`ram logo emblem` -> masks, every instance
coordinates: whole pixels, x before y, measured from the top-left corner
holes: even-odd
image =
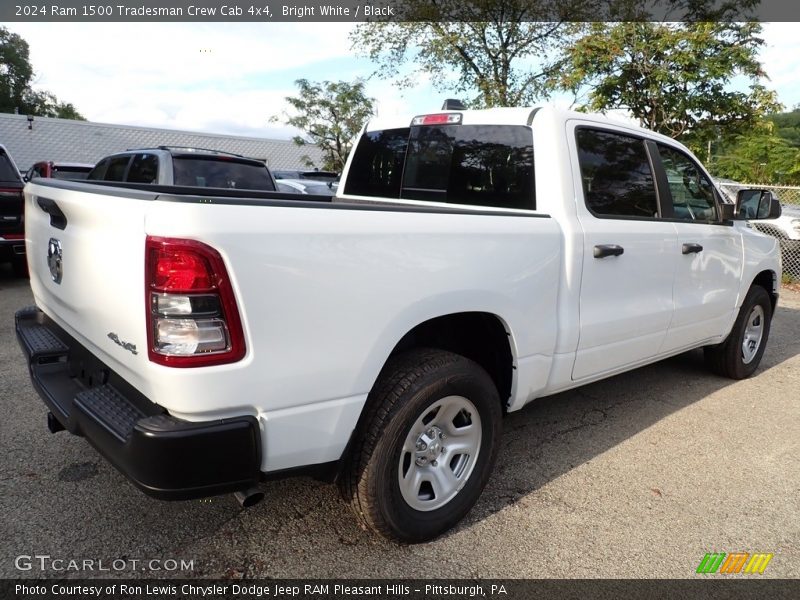
[[[48,244],[47,261],[51,277],[51,278],[56,284],[60,284],[62,279],[63,269],[63,262],[61,241],[51,237]]]

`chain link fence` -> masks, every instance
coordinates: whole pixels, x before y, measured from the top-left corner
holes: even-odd
[[[783,283],[800,283],[800,187],[770,185],[760,184],[746,184],[730,182],[718,182],[720,189],[731,201],[735,202],[737,192],[741,189],[750,188],[767,189],[772,191],[782,203],[783,213],[779,219],[773,220],[750,220],[751,225],[756,229],[780,240],[783,268]]]

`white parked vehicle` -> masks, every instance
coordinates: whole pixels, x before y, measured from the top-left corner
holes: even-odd
[[[333,196],[335,192],[328,183],[305,179],[287,179],[283,178],[276,181],[278,191],[299,194],[307,194],[327,196]]]
[[[782,214],[779,218],[772,220],[755,220],[751,221],[753,225],[763,232],[785,240],[800,241],[800,206],[794,205],[783,205]]]
[[[350,157],[336,198],[204,189],[196,194],[40,179],[25,186],[27,245],[35,305],[16,314],[18,337],[30,363],[32,381],[50,410],[49,427],[83,435],[142,490],[158,498],[182,499],[237,491],[243,504],[257,500],[259,480],[309,469],[334,476],[360,519],[373,530],[405,543],[431,539],[455,525],[476,502],[497,458],[503,413],[519,410],[532,401],[702,346],[714,371],[735,379],[751,376],[762,358],[779,292],[780,264],[777,241],[745,226],[727,206],[694,156],[670,138],[601,117],[546,108],[440,112],[406,119],[376,119],[367,125]],[[780,207],[768,193],[743,191],[763,216],[780,214]]]

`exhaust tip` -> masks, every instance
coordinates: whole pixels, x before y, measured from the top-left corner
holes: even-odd
[[[60,431],[66,430],[65,428],[52,412],[48,412],[47,417],[47,425],[50,432],[54,434]]]
[[[263,500],[265,496],[264,492],[256,487],[252,487],[245,490],[239,491],[234,493],[235,498],[243,508],[248,508],[253,506]]]

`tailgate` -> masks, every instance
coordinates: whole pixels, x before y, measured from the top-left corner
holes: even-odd
[[[37,306],[110,367],[129,381],[146,368],[147,356],[144,279],[145,214],[155,194],[82,183],[49,181],[28,184],[25,189],[25,231],[31,286]]]

